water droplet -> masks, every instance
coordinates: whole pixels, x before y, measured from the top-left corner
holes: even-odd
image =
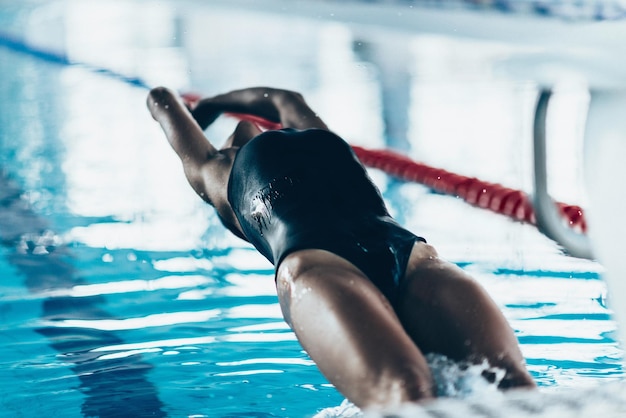
[[[102,256],[102,261],[105,262],[111,262],[113,261],[113,257],[112,255],[107,253]]]
[[[266,98],[270,96],[269,95],[268,93],[264,93],[264,95],[262,95]]]

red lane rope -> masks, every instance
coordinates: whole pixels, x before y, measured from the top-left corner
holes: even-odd
[[[473,177],[464,176],[416,162],[403,155],[387,150],[371,150],[356,146],[351,147],[364,165],[381,170],[388,174],[401,179],[422,184],[438,192],[459,197],[468,203],[509,217],[518,221],[530,223],[536,225],[535,213],[530,199],[526,193],[497,184],[483,181]],[[582,209],[578,206],[557,202],[557,206],[565,221],[573,228],[585,233],[587,228]]]
[[[486,182],[473,177],[464,176],[416,162],[405,156],[389,150],[373,150],[353,145],[352,148],[357,156],[365,166],[377,169],[402,180],[420,183],[440,193],[459,197],[469,204],[507,216],[515,220],[536,225],[535,213],[529,196],[522,191],[509,188],[496,183]],[[557,206],[564,220],[571,227],[581,232],[586,232],[587,227],[582,208],[578,206],[557,202]],[[250,121],[265,129],[280,129],[280,124],[252,115],[232,113],[228,115],[238,119]],[[185,95],[185,100],[192,100],[197,96]]]

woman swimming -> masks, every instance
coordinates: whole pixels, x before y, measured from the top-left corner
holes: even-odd
[[[329,130],[298,93],[264,87],[239,90],[201,100],[190,110],[172,90],[160,87],[152,90],[148,98],[148,107],[181,160],[189,183],[199,196],[215,208],[223,224],[236,235],[248,241],[275,266],[275,280],[282,313],[303,347],[331,383],[360,408],[390,407],[405,402],[425,400],[434,397],[433,380],[423,354],[435,352],[455,360],[488,361],[491,366],[503,369],[506,373],[498,385],[502,389],[536,386],[527,370],[514,333],[497,306],[480,285],[455,265],[441,260],[432,246],[399,225],[390,217],[380,194],[347,143]],[[254,123],[241,121],[221,149],[216,149],[202,131],[224,112],[243,113],[281,124],[283,129],[262,132]]]

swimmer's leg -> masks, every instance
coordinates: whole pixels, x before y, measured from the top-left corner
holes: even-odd
[[[499,385],[501,389],[520,387],[534,387],[535,383],[526,369],[524,360],[514,333],[499,308],[482,287],[461,269],[454,265],[438,258],[434,249],[427,244],[417,243],[412,252],[403,288],[399,291],[400,297],[397,307],[397,312],[406,330],[423,352],[439,353],[455,360],[469,360],[479,362],[487,358],[490,365],[504,369],[506,373]]]
[[[424,357],[404,330],[393,310],[379,290],[353,265],[340,257],[322,250],[305,250],[290,254],[280,265],[276,275],[279,299],[284,316],[296,334],[300,342],[322,372],[337,389],[358,406],[363,408],[388,407],[404,402],[432,398],[432,378]]]

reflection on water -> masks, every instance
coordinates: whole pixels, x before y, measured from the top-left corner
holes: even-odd
[[[55,297],[43,299],[41,317],[45,322],[32,329],[48,338],[50,346],[59,352],[58,358],[70,368],[80,381],[80,390],[87,395],[81,410],[85,416],[119,416],[121,409],[118,399],[126,397],[131,393],[133,403],[124,408],[126,412],[139,414],[148,412],[154,416],[163,416],[162,404],[156,396],[156,388],[146,380],[145,376],[152,366],[137,359],[127,362],[120,357],[105,359],[92,355],[90,349],[121,342],[114,334],[100,331],[96,328],[76,327],[71,322],[91,321],[83,318],[93,318],[97,321],[112,321],[109,315],[100,307],[106,301],[98,295],[83,298]],[[47,241],[46,251],[37,251],[38,246],[23,246],[25,236],[37,236],[43,229],[45,237],[50,235],[46,222],[36,215],[21,198],[21,192],[11,180],[4,176],[0,178],[0,187],[2,198],[0,202],[0,219],[10,219],[12,224],[0,223],[0,232],[8,261],[24,279],[24,286],[31,292],[59,288],[66,288],[80,282],[73,267],[68,261],[72,256],[65,245],[51,245],[55,240]],[[110,360],[106,363],[96,364],[93,360]],[[60,328],[57,324],[67,322],[66,326]]]

